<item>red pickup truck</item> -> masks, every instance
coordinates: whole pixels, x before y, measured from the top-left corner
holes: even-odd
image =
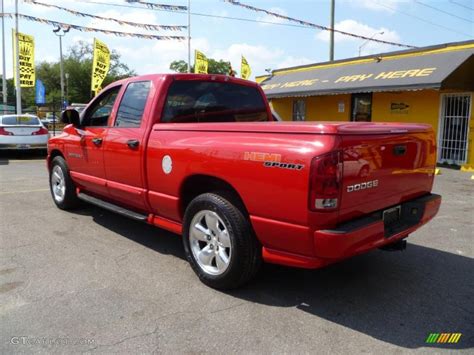
[[[182,235],[186,255],[193,269],[202,281],[211,287],[224,289],[241,286],[255,275],[262,261],[304,268],[318,268],[375,248],[402,249],[409,234],[434,217],[440,207],[441,197],[430,193],[433,183],[436,158],[435,136],[431,127],[423,124],[323,122],[272,122],[272,114],[263,92],[257,84],[239,79],[216,75],[168,74],[140,76],[112,83],[94,98],[80,115],[75,110],[66,110],[61,117],[68,124],[60,135],[49,139],[47,164],[50,174],[50,187],[54,202],[60,209],[72,209],[82,200],[102,207],[127,217],[148,223]]]

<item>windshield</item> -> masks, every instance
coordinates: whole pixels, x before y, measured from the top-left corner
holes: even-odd
[[[0,122],[4,125],[20,125],[35,126],[40,125],[40,122],[37,116],[17,116],[13,115],[11,116],[3,116]]]
[[[267,107],[259,90],[255,87],[248,86],[229,83],[194,81],[176,81],[170,86],[162,117],[162,122],[178,123],[201,122],[239,122],[268,121]]]

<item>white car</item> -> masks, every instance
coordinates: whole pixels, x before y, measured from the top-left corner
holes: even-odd
[[[51,124],[51,126],[54,122],[59,123],[61,123],[60,122],[59,118],[55,115],[51,114],[47,114],[45,118],[41,119],[40,119],[43,124],[47,124],[47,125]]]
[[[26,115],[6,115],[0,116],[0,150],[19,150],[42,149],[46,149],[49,136],[49,132],[37,116],[25,114]]]

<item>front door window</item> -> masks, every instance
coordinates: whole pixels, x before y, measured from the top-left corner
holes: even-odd
[[[116,99],[120,90],[120,85],[112,88],[101,94],[99,98],[86,111],[82,121],[82,126],[89,127],[103,127],[108,125],[108,121],[114,105]]]

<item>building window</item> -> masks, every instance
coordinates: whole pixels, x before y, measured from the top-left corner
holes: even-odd
[[[304,100],[296,100],[294,101],[293,102],[293,121],[304,121],[305,119],[306,106]]]
[[[372,93],[364,93],[362,94],[352,94],[352,100],[351,121],[355,121],[357,122],[362,121],[369,122],[371,121],[372,99]]]

